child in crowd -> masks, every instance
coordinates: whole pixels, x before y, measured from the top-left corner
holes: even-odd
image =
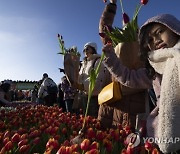
[[[114,52],[114,48],[109,44],[105,45],[102,50],[105,54],[106,58],[104,59],[104,63],[113,76],[122,84],[129,87],[134,88],[142,88],[147,89],[154,88],[155,93],[157,98],[157,105],[147,118],[147,133],[148,137],[154,137],[161,141],[157,143],[161,151],[164,153],[172,152],[180,150],[180,140],[176,140],[176,138],[180,138],[180,63],[178,62],[180,58],[180,21],[172,15],[167,14],[163,14],[151,18],[145,22],[145,23],[140,29],[139,36],[141,57],[145,62],[145,68],[141,68],[137,70],[131,70],[124,66],[122,64],[117,57]]]

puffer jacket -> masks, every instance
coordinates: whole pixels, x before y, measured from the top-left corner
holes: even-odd
[[[146,90],[142,89],[134,89],[126,87],[121,85],[122,94],[123,96],[121,100],[117,102],[113,103],[109,105],[101,105],[99,109],[98,118],[100,121],[103,128],[118,127],[116,126],[120,124],[123,126],[129,125],[130,126],[134,128],[135,128],[136,122],[136,118],[138,114],[145,113],[145,105],[147,93]],[[105,6],[105,8],[100,19],[99,26],[99,33],[104,33],[106,26],[112,26],[116,12],[117,7],[116,4],[111,4],[111,3]],[[120,51],[121,50],[123,50],[118,47],[119,45],[116,48],[116,54],[122,62]],[[109,37],[101,37],[103,44],[106,44],[109,39],[107,38]],[[130,69],[136,69],[142,66],[138,64],[137,67]],[[124,53],[124,58],[128,59],[128,54],[127,57]]]

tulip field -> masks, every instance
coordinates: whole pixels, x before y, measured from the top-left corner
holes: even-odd
[[[86,121],[85,132],[79,144],[70,142],[77,136],[80,129],[81,129],[84,118],[84,116],[80,114],[81,115],[71,114],[66,112],[62,112],[62,109],[57,106],[48,107],[41,105],[27,105],[29,106],[6,107],[0,107],[0,154],[120,154],[147,153],[151,153],[155,154],[159,153],[157,149],[153,147],[149,142],[144,145],[134,147],[130,144],[126,144],[126,138],[131,132],[130,127],[126,127],[124,128],[120,126],[116,129],[101,130],[100,122],[96,119],[89,116],[86,117]]]

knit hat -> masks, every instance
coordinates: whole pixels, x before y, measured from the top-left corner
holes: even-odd
[[[172,15],[168,14],[160,14],[162,15],[158,15],[153,17],[149,19],[141,26],[139,35],[141,35],[141,32],[142,34],[147,26],[148,25],[152,23],[159,23],[164,25],[174,32],[175,33],[180,36],[180,20],[179,20]]]
[[[93,42],[89,42],[84,45],[84,49],[88,46],[90,46],[95,49],[96,53],[97,51],[97,44]]]

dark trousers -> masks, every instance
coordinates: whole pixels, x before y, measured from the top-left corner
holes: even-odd
[[[50,94],[44,97],[44,105],[49,106],[53,106],[56,102],[57,104],[57,95],[55,92],[54,94]]]
[[[66,112],[68,112],[72,113],[73,99],[67,99],[66,101],[65,99]]]
[[[98,116],[99,107],[98,100],[98,96],[92,96],[90,100],[88,111],[87,115],[97,118]],[[84,106],[83,104],[83,110],[85,114],[86,111],[87,104],[88,98],[88,96],[85,96],[84,103],[83,101]]]

